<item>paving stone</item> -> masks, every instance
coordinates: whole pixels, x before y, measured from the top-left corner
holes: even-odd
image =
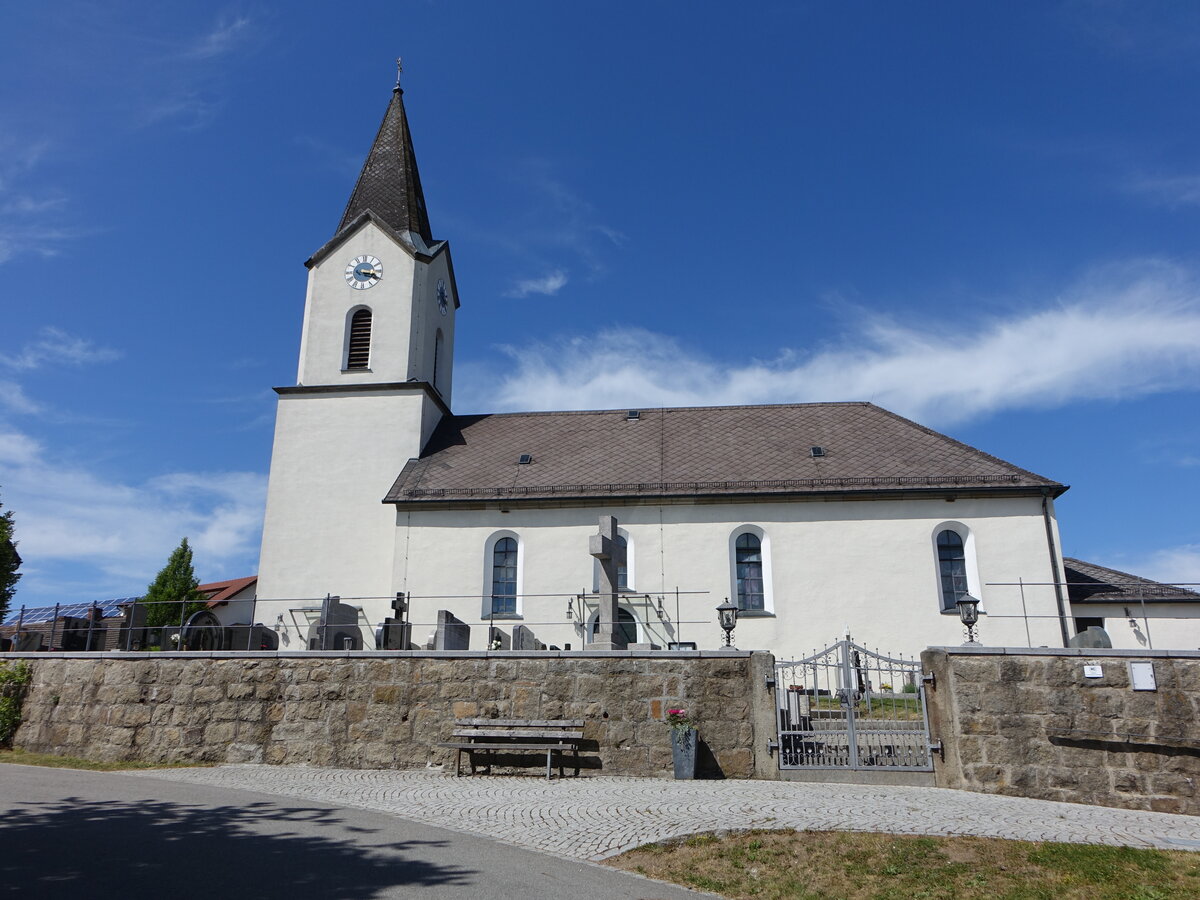
[[[1173,849],[1200,850],[1200,817],[921,787],[753,781],[746,780],[688,781],[600,776],[546,780],[536,776],[482,776],[457,778],[437,768],[409,770],[353,770],[301,766],[231,765],[212,768],[139,771],[128,775],[221,786],[375,811],[414,821],[488,837],[517,846],[594,862],[640,845],[699,832],[772,828],[859,831],[931,835],[963,835]]]

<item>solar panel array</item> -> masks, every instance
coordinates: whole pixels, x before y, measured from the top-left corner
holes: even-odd
[[[2,624],[7,625],[15,624],[19,621],[25,624],[34,624],[51,622],[56,618],[66,616],[84,618],[94,606],[100,610],[103,618],[116,617],[122,615],[121,605],[129,604],[140,598],[121,598],[89,603],[76,603],[45,607],[27,608],[22,612],[22,608],[10,608],[4,618]]]

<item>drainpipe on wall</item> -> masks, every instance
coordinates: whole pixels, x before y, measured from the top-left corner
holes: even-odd
[[[1062,583],[1066,576],[1060,577],[1057,564],[1057,553],[1051,520],[1048,509],[1049,489],[1042,488],[1042,511],[1051,563],[1052,579],[1054,586],[1062,644],[1065,649],[1068,645],[1069,639],[1067,625]]]

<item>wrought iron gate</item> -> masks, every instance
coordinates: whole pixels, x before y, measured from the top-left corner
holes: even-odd
[[[879,769],[932,771],[932,763],[924,685],[919,660],[883,655],[853,643],[848,635],[845,639],[807,658],[776,663],[775,684],[779,738],[777,747],[781,769]]]

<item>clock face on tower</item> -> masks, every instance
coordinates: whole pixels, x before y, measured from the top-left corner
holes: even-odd
[[[383,275],[381,263],[376,257],[363,255],[356,257],[350,261],[345,270],[345,278],[350,287],[356,290],[365,290],[375,285]]]
[[[448,311],[448,297],[446,285],[444,279],[439,279],[437,283],[436,291],[438,307],[442,315],[446,315]]]

